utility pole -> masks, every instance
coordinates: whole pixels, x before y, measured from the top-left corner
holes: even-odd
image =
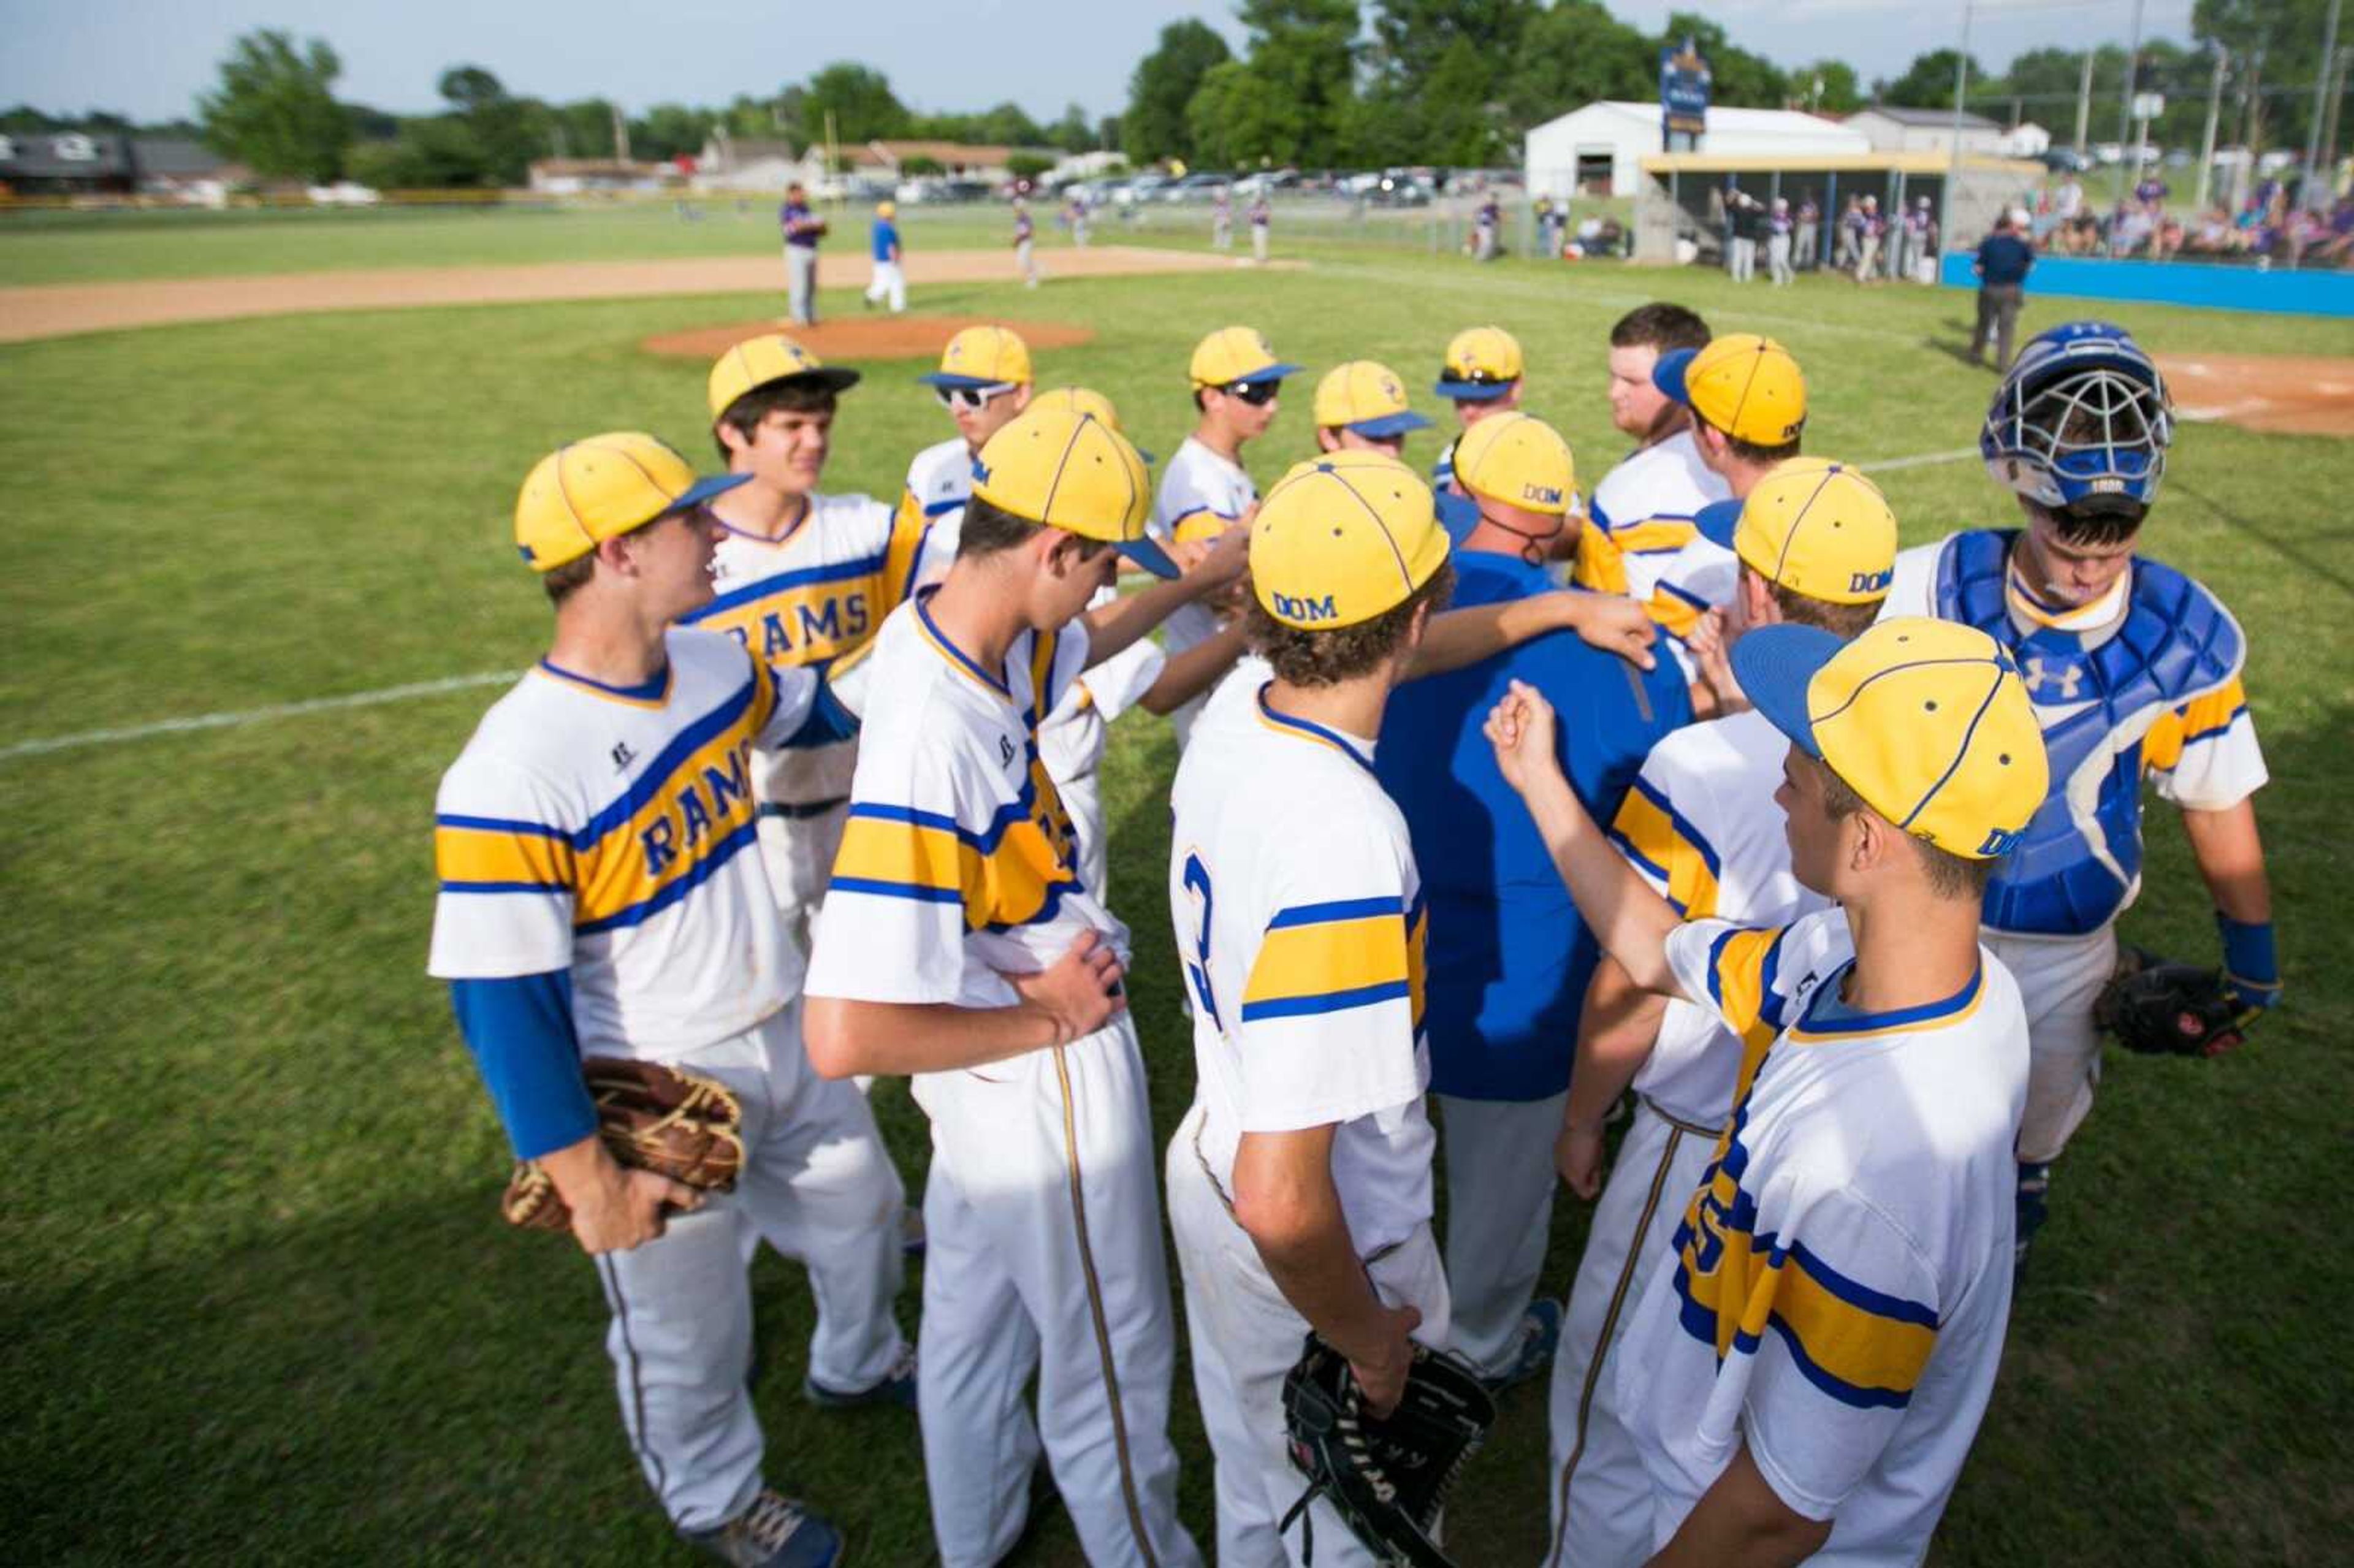
[[[2318,58],[2318,72],[2305,163],[2305,179],[2301,205],[2319,208],[2327,187],[2318,165],[2322,122],[2328,101],[2327,89],[2336,55],[2341,0],[2330,0],[2326,16],[2323,45]]]
[[[1964,0],[1960,47],[1957,55],[1948,172],[1944,185],[1937,229],[1941,247],[1952,244],[1961,173],[1963,128],[1969,59],[1969,46],[1975,0]],[[1894,216],[1897,223],[1903,223],[1904,216],[1901,211]],[[1933,258],[1933,266],[1940,264]]]
[[[610,104],[613,137],[614,155],[617,162],[626,163],[630,161],[630,144],[626,121],[618,103]]]
[[[2137,79],[2146,0],[2135,0],[2130,42],[2126,58],[2121,87],[2120,168],[2124,164],[2123,153],[2129,142],[2133,142],[2135,173],[2137,178],[2141,160],[2139,147],[2133,136],[2133,102],[2137,89]]]
[[[2334,78],[2330,90],[2324,137],[2323,163],[2334,174],[2338,159],[2338,114],[2345,90],[2349,59],[2354,59],[2354,51],[2341,47],[2334,62]]]
[[[2193,207],[2203,214],[2208,205],[2222,88],[2226,73],[2228,54],[2220,42],[2211,43],[2214,63]]]
[[[2095,52],[2088,48],[2084,54],[2075,123],[2074,148],[2080,159],[2087,155],[2091,96]]]

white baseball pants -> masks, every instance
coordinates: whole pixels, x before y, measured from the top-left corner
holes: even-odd
[[[1981,939],[2017,980],[2027,1016],[2031,1053],[2028,1093],[2017,1145],[2020,1161],[2040,1164],[2056,1159],[2089,1112],[2101,1069],[2101,1040],[2093,1018],[2093,1004],[2116,968],[2116,942],[2113,925],[2084,938],[2020,937],[1988,929]]]
[[[925,1199],[927,1249],[919,1347],[919,1408],[932,1517],[943,1568],[986,1568],[1009,1551],[1025,1523],[1031,1474],[1043,1450],[1090,1563],[1189,1568],[1202,1560],[1175,1513],[1177,1455],[1166,1433],[1174,1341],[1144,1074],[1133,1024],[1125,1013],[1110,1026],[1059,1051],[1043,1051],[969,1072],[928,1075],[917,1081],[916,1096],[932,1119],[933,1158]],[[1034,1371],[1039,1380],[1036,1417],[1023,1406],[1023,1387]]]
[[[1506,1372],[1543,1268],[1556,1177],[1553,1153],[1567,1098],[1565,1093],[1539,1100],[1515,1103],[1433,1096],[1439,1109],[1447,1193],[1445,1262],[1450,1297],[1452,1327],[1448,1345],[1490,1376]]]
[[[1196,1393],[1214,1455],[1218,1568],[1273,1568],[1302,1563],[1303,1532],[1299,1523],[1279,1535],[1278,1524],[1307,1488],[1304,1478],[1289,1463],[1281,1402],[1282,1379],[1301,1355],[1308,1326],[1278,1288],[1202,1160],[1194,1139],[1202,1111],[1198,1102],[1179,1128],[1166,1153],[1171,1216],[1182,1277]],[[1416,1339],[1436,1346],[1447,1342],[1449,1294],[1435,1239],[1426,1224],[1408,1241],[1366,1265],[1381,1299],[1391,1305],[1413,1304],[1424,1314]],[[1374,1562],[1325,1500],[1310,1507],[1318,1568]]]
[[[1550,1387],[1552,1542],[1546,1568],[1633,1568],[1653,1554],[1652,1489],[1618,1407],[1614,1349],[1645,1287],[1659,1274],[1681,1217],[1713,1154],[1717,1132],[1671,1118],[1640,1099],[1600,1195],[1572,1291]]]
[[[907,286],[904,272],[899,262],[875,260],[873,263],[873,276],[864,297],[869,304],[887,302],[889,309],[895,313],[904,312],[907,302]]]
[[[816,247],[788,244],[784,246],[788,272],[789,316],[793,324],[812,325],[817,321],[814,303],[818,268]]]
[[[852,1086],[818,1077],[803,1054],[798,1000],[753,1030],[697,1052],[679,1065],[726,1083],[741,1101],[746,1160],[737,1190],[669,1223],[663,1236],[629,1251],[602,1255],[595,1262],[613,1316],[607,1338],[626,1429],[642,1470],[673,1523],[686,1531],[714,1529],[743,1511],[762,1484],[763,1439],[746,1385],[754,1330],[741,1229],[748,1225],[807,1266],[818,1311],[809,1375],[828,1387],[862,1390],[884,1379],[905,1348],[892,1308],[903,1276],[899,1216],[905,1195],[864,1097]]]

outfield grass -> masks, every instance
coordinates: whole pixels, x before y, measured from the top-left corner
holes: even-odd
[[[0,1503],[37,1560],[681,1562],[634,1473],[614,1414],[594,1277],[560,1240],[505,1233],[494,1216],[504,1144],[424,964],[432,787],[493,694],[476,693],[1,761],[0,883],[26,926],[0,959],[20,1037],[0,1081],[20,1142],[0,1298]],[[2342,1041],[2354,1019],[2354,983],[2330,957],[2349,913],[2342,778],[2353,758],[2354,450],[2341,440],[2186,429],[2148,544],[2217,587],[2253,633],[2248,685],[2276,779],[2260,801],[2277,885],[2289,1001],[2243,1056],[2209,1065],[2119,1059],[2056,1182],[2054,1215],[2014,1319],[2003,1382],[1939,1542],[1938,1562],[1978,1564],[2319,1562],[2354,1532],[2348,1366],[2335,1324],[2354,1272],[2320,1202],[2347,1146]],[[15,479],[0,606],[14,655],[0,669],[0,743],[522,666],[539,648],[546,613],[506,537],[513,491],[535,456],[563,437],[630,425],[702,447],[702,367],[638,354],[644,334],[744,317],[739,296],[238,322],[0,347],[0,468]],[[1589,483],[1620,450],[1603,408],[1602,334],[1624,307],[1657,293],[1784,338],[1813,379],[1809,450],[1864,462],[1969,446],[1990,380],[1956,363],[1966,295],[1822,282],[1739,291],[1714,274],[1461,264],[1333,251],[1312,271],[924,291],[918,308],[1083,321],[1097,341],[1041,357],[1042,376],[1110,392],[1140,443],[1166,454],[1187,425],[1182,359],[1203,330],[1247,320],[1311,367],[1369,354],[1423,385],[1455,327],[1497,320],[1530,348],[1532,408],[1570,435]],[[929,1551],[914,1424],[902,1414],[815,1414],[796,1397],[811,1303],[798,1268],[769,1255],[757,1271],[772,1473],[845,1522],[867,1564],[922,1561]],[[1162,890],[1172,743],[1141,715],[1118,725],[1108,770],[1115,905],[1136,929],[1134,997],[1164,1136],[1191,1096]],[[1543,1396],[1516,1393],[1452,1525],[1465,1563],[1533,1561],[1543,1532]],[[832,488],[891,492],[909,454],[949,430],[906,363],[875,366],[843,413]],[[2354,324],[2130,309],[2119,313],[2156,349],[2354,354]],[[2155,810],[2149,889],[2126,927],[2151,946],[2203,956],[2214,937],[2177,831]],[[1975,462],[1886,472],[1908,542],[2010,515]],[[1186,1517],[1208,1541],[1210,1475],[1189,1390],[1179,1398]],[[1295,393],[1250,465],[1264,485],[1308,445],[1305,397]],[[912,1189],[928,1143],[901,1086],[876,1101]],[[1586,1211],[1559,1204],[1547,1288],[1566,1287]],[[1028,1560],[1076,1561],[1058,1514]]]

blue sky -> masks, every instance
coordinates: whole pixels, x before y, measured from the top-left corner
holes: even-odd
[[[1097,116],[1122,106],[1129,70],[1168,20],[1195,15],[1240,42],[1230,5],[1141,0],[8,0],[9,44],[0,54],[0,104],[25,102],[59,112],[107,107],[145,121],[188,113],[237,34],[261,26],[326,37],[345,62],[338,96],[405,113],[439,108],[434,84],[444,67],[466,62],[489,68],[513,91],[557,101],[606,95],[635,112],[659,101],[721,103],[741,92],[763,96],[834,59],[860,59],[884,69],[903,101],[927,111],[979,109],[1010,98],[1046,119],[1075,100]],[[1837,54],[1871,77],[1897,75],[1917,52],[1958,41],[1958,8],[1897,0],[1683,0],[1721,20],[1735,43],[1787,65]],[[1971,50],[1996,69],[2022,48],[2126,37],[2132,0],[1979,0]],[[2145,32],[2188,41],[2191,0],[2147,0]],[[1674,8],[1670,0],[1606,0],[1618,16],[1649,30]]]

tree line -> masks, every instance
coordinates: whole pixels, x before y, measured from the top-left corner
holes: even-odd
[[[191,132],[261,176],[325,183],[344,177],[383,188],[503,186],[523,184],[529,163],[544,157],[668,159],[699,152],[710,136],[854,146],[874,139],[926,138],[1069,152],[1116,148],[1139,165],[1175,159],[1204,167],[1490,165],[1514,162],[1528,128],[1597,99],[1656,101],[1660,47],[1691,38],[1711,67],[1715,104],[1848,112],[1873,102],[1937,110],[1952,106],[1957,55],[1951,48],[1925,51],[1896,77],[1869,81],[1835,57],[1787,67],[1733,45],[1717,22],[1676,11],[1656,35],[1619,20],[1598,0],[1238,0],[1244,52],[1198,19],[1171,23],[1132,72],[1124,111],[1098,122],[1076,102],[1047,122],[1009,101],[974,112],[924,113],[902,102],[881,70],[857,62],[832,63],[765,98],[741,93],[722,107],[662,103],[631,116],[601,96],[558,103],[511,93],[489,69],[460,63],[441,73],[437,112],[401,116],[335,98],[342,61],[328,43],[265,28],[237,38],[193,121],[150,128]],[[2190,45],[2149,38],[2135,56],[2135,89],[2165,94],[2166,109],[2150,132],[2160,145],[2196,145],[2202,132],[2219,55],[2225,66],[2218,142],[2302,147],[2310,123],[2326,0],[2196,0]],[[1997,119],[2028,118],[2071,141],[2086,52],[2042,48],[2018,55],[2001,73],[1969,61],[1967,106]],[[2090,139],[2118,139],[2128,51],[2114,42],[2092,49]],[[23,106],[0,114],[0,132],[137,130],[119,114],[56,119]]]

